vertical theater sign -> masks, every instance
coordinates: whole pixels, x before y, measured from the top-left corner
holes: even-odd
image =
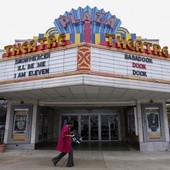
[[[73,9],[69,12],[66,12],[54,20],[55,27],[51,28],[44,34],[40,34],[29,40],[5,46],[0,63],[0,95],[12,101],[8,113],[8,125],[9,131],[6,132],[5,141],[9,144],[15,144],[20,141],[23,145],[27,144],[31,149],[37,141],[36,134],[39,133],[36,123],[37,116],[41,114],[41,125],[44,120],[43,115],[47,115],[50,122],[50,117],[47,109],[46,113],[40,113],[39,105],[44,98],[38,98],[36,94],[29,97],[29,92],[42,89],[44,90],[49,89],[54,92],[56,88],[74,85],[74,80],[83,86],[88,85],[105,87],[109,91],[110,88],[121,90],[127,90],[131,91],[131,96],[118,100],[119,93],[108,94],[111,99],[104,99],[99,97],[99,102],[105,102],[105,106],[110,102],[114,103],[116,99],[119,106],[123,99],[128,101],[132,100],[136,101],[135,105],[136,111],[132,110],[127,116],[127,121],[124,126],[130,127],[127,132],[131,133],[131,136],[136,136],[137,142],[140,143],[140,150],[149,150],[151,143],[153,150],[160,146],[158,150],[167,149],[168,138],[164,104],[168,98],[170,87],[170,57],[167,46],[160,46],[157,41],[145,40],[133,33],[129,33],[127,29],[120,27],[121,23],[120,19],[110,13],[96,7],[92,8],[88,6],[84,8]],[[134,97],[133,94],[140,94],[143,92],[147,94],[158,93],[157,98],[164,96],[161,102],[154,103],[146,101],[142,102],[141,97]],[[82,104],[93,102],[97,102],[93,98],[86,96],[87,100],[80,98]],[[22,96],[22,91],[27,91],[29,102],[22,104],[25,102]],[[17,100],[23,99],[22,103],[17,103],[13,97],[14,92],[18,94]],[[70,103],[76,103],[79,99],[75,100],[71,99]],[[103,130],[99,128],[99,138],[101,138],[100,132]],[[113,100],[110,96],[115,95]],[[78,82],[78,77],[82,80]],[[80,96],[83,96],[83,90]],[[65,97],[61,95],[60,99]],[[46,128],[46,136],[48,129]],[[117,140],[121,140],[120,136]],[[96,93],[92,91],[92,94]]]

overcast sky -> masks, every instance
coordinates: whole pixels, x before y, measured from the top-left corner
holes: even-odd
[[[121,26],[129,30],[130,33],[136,33],[137,36],[142,36],[142,38],[155,39],[159,39],[161,47],[168,46],[170,50],[170,24],[169,13],[170,7],[170,0],[106,0],[47,0],[2,0],[0,7],[0,49],[2,49],[7,45],[14,44],[14,39],[31,39],[36,36],[40,33],[45,33],[50,27],[54,27],[53,23],[55,19],[64,14],[65,11],[70,11],[72,8],[77,9],[79,6],[83,8],[89,5],[92,9],[96,6],[99,10],[103,8],[106,12],[110,11],[112,15],[116,15],[122,22]]]

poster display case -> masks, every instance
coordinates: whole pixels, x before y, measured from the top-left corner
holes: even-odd
[[[145,141],[161,141],[165,139],[164,128],[163,116],[163,112],[162,105],[158,104],[151,104],[149,105],[142,105],[143,124],[144,131],[144,135]]]
[[[11,108],[10,117],[11,115],[11,121],[9,125],[9,130],[8,143],[12,144],[16,143],[19,144],[25,144],[30,142],[31,136],[32,117],[33,109],[33,105],[27,105],[23,104],[21,105],[12,105]]]
[[[12,139],[15,140],[26,140],[27,122],[28,124],[28,109],[15,109],[14,111],[14,115],[13,130]]]
[[[151,139],[161,139],[162,134],[161,133],[160,115],[159,107],[148,107],[146,108],[145,109],[146,118],[147,128],[148,138]]]

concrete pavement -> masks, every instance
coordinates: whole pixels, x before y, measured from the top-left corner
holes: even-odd
[[[59,152],[51,150],[7,150],[4,153],[0,153],[0,170],[57,170],[65,170],[69,169],[80,170],[170,170],[170,152],[153,152],[127,151],[82,151],[78,150],[74,151],[74,160],[75,166],[71,168],[66,167],[67,155],[60,161],[56,167],[52,164],[51,159],[59,153]]]

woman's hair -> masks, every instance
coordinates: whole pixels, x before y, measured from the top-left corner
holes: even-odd
[[[73,125],[74,123],[74,121],[70,120],[69,119],[67,124],[69,125]]]

